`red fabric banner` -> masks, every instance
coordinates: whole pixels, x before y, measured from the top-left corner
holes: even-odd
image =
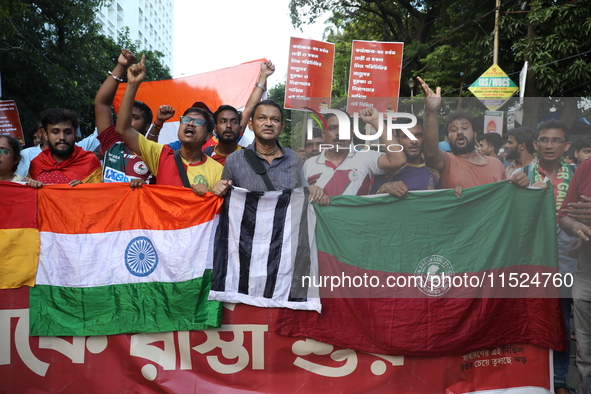
[[[167,122],[179,121],[180,117],[184,111],[192,106],[196,101],[203,101],[213,112],[222,104],[231,105],[237,108],[241,108],[245,106],[254,88],[259,76],[261,64],[266,59],[261,59],[231,67],[191,76],[167,80],[147,82],[142,83],[135,98],[145,103],[152,109],[155,118],[159,105],[169,105],[176,109],[175,115]],[[119,86],[114,102],[117,113],[127,85],[122,83]]]
[[[6,100],[4,101],[0,101],[0,135],[9,135],[17,139],[24,146],[24,137],[21,124],[17,106],[14,100]]]
[[[472,393],[487,390],[527,387],[528,393],[543,393],[550,389],[550,353],[548,349],[527,345],[509,345],[451,357],[398,357],[364,353],[339,348],[307,339],[284,337],[274,333],[278,310],[228,304],[224,310],[223,325],[215,330],[87,337],[29,337],[28,288],[0,291],[0,373],[1,391],[9,393],[35,392],[86,393],[134,392],[149,393],[166,392],[189,393],[251,392],[377,392],[426,394],[437,393]]]

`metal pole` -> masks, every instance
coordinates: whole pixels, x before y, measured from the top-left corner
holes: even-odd
[[[495,18],[494,33],[494,47],[493,60],[493,64],[498,64],[499,41],[499,27],[498,29],[500,10],[501,0],[496,0]]]

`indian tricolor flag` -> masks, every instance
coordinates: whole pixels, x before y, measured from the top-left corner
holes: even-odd
[[[43,186],[38,195],[41,247],[36,284],[30,291],[30,333],[35,336],[77,336],[206,329],[219,326],[221,319],[221,302],[207,300],[211,282],[212,239],[218,210],[223,201],[209,193],[203,197],[196,196],[190,189],[152,185],[133,190],[126,184],[105,184],[79,185],[73,188],[67,185]]]
[[[507,181],[466,189],[458,199],[452,190],[409,193],[408,197],[398,199],[388,195],[373,197],[343,196],[332,198],[330,207],[316,207],[316,242],[318,251],[319,277],[308,279],[312,286],[320,288],[323,313],[281,310],[277,333],[309,338],[346,348],[380,354],[423,356],[449,355],[513,343],[528,343],[563,351],[566,342],[556,278],[557,268],[556,225],[552,190],[519,189]]]
[[[37,190],[24,185],[11,182],[0,182],[0,194],[3,207],[0,211],[0,289],[17,288],[23,286],[34,286],[39,250],[39,234],[37,228],[37,213],[36,208]]]

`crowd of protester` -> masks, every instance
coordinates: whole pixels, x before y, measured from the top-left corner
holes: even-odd
[[[132,189],[155,183],[191,188],[198,196],[210,192],[223,197],[231,187],[241,187],[253,191],[266,191],[308,187],[310,201],[329,206],[331,197],[342,195],[362,195],[386,193],[401,197],[414,190],[453,189],[459,199],[463,189],[508,179],[516,187],[552,188],[556,202],[559,273],[574,273],[575,283],[573,290],[563,288],[563,313],[569,333],[576,334],[577,360],[583,392],[588,393],[591,386],[591,293],[591,197],[591,141],[591,136],[582,137],[571,147],[568,128],[564,123],[554,120],[543,123],[535,130],[525,127],[510,130],[505,141],[498,133],[488,133],[477,136],[475,120],[467,113],[455,112],[446,119],[444,128],[450,151],[441,150],[437,118],[442,99],[439,88],[434,91],[419,77],[425,97],[425,119],[419,118],[417,124],[407,130],[397,130],[388,141],[385,132],[381,142],[401,145],[401,151],[352,150],[351,140],[340,139],[338,116],[327,114],[325,129],[315,129],[312,136],[297,153],[280,144],[278,138],[284,128],[283,109],[273,100],[262,100],[267,79],[276,69],[271,62],[263,62],[259,79],[243,111],[224,104],[214,111],[198,101],[179,118],[178,141],[167,145],[157,143],[162,124],[174,116],[175,109],[167,105],[159,106],[154,123],[152,109],[134,98],[146,74],[145,58],[138,61],[130,51],[123,49],[116,65],[98,91],[95,99],[96,133],[76,144],[77,115],[66,109],[45,110],[32,134],[35,146],[22,150],[17,140],[9,136],[0,136],[0,180],[25,183],[35,188],[48,184],[68,184],[73,187],[81,183],[112,182],[128,182]],[[554,352],[555,392],[568,392],[567,379],[570,352]],[[128,80],[117,119],[113,122],[112,105],[117,89],[125,76]],[[378,130],[381,121],[375,108],[367,108],[360,113],[361,119]],[[247,126],[254,134],[254,141],[249,146],[241,147],[239,141]],[[574,309],[575,327],[570,327],[571,309]],[[501,149],[506,153],[504,157],[498,156]]]

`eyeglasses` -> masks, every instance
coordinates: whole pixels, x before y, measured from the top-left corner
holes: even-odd
[[[187,116],[181,116],[180,119],[181,124],[188,124],[192,122],[195,126],[199,127],[203,126],[206,122],[206,120],[201,118],[194,118]]]
[[[540,137],[542,138],[538,138],[537,141],[538,143],[544,145],[548,145],[549,143],[553,145],[560,145],[566,142],[566,140],[561,138],[554,138],[550,139],[545,137]]]
[[[9,150],[4,148],[0,148],[0,156],[7,156],[11,153],[13,153]]]

